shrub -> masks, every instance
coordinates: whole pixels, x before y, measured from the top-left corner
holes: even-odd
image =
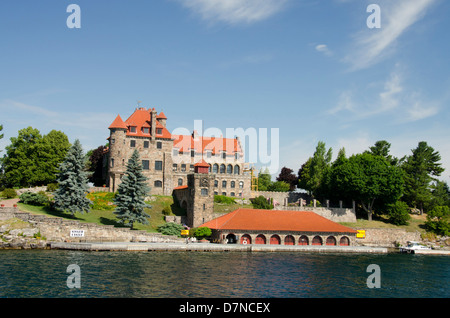
[[[44,206],[49,204],[49,199],[46,195],[41,192],[39,193],[26,192],[19,196],[20,202],[21,202],[25,204],[37,206]]]
[[[215,195],[214,198],[214,202],[218,203],[229,204],[234,204],[236,203],[234,199],[234,198],[229,197],[222,195]]]
[[[254,208],[259,209],[273,209],[273,205],[270,203],[268,199],[267,199],[262,195],[258,197],[250,200],[252,203]]]
[[[425,224],[428,230],[433,232],[439,235],[450,236],[450,208],[447,206],[435,206],[429,213],[428,211],[427,220]]]
[[[58,183],[51,183],[47,185],[47,191],[50,192],[55,192],[58,188]]]
[[[407,225],[409,220],[410,220],[409,209],[408,205],[404,202],[402,201],[398,201],[394,203],[387,205],[387,213],[390,222],[396,225]]]
[[[172,210],[170,206],[165,206],[162,210],[162,214],[164,215],[168,215],[172,214]]]
[[[173,235],[181,237],[181,231],[184,230],[184,226],[183,226],[179,224],[173,223],[169,222],[171,223],[166,223],[162,225],[157,228],[157,231],[165,235]]]
[[[211,236],[212,232],[210,228],[206,227],[200,227],[196,229],[194,233],[194,236],[198,238],[202,238]]]
[[[13,189],[9,188],[5,189],[4,189],[2,193],[3,193],[3,197],[7,198],[7,199],[11,198],[15,198],[17,196],[17,192]]]

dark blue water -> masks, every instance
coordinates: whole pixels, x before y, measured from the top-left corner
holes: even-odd
[[[206,297],[219,298],[294,298],[327,298],[356,297],[373,298],[395,297],[446,298],[450,296],[450,258],[446,256],[429,256],[394,254],[381,255],[357,254],[258,253],[147,252],[91,252],[40,250],[1,250],[0,255],[0,298],[33,298],[37,297],[52,298],[71,297],[106,298],[118,297],[137,298],[176,298],[187,297],[202,298]],[[370,264],[380,265],[380,288],[367,288],[367,278],[372,274],[365,271]],[[77,264],[80,269],[80,288],[68,288],[67,279],[70,274],[65,271],[70,264]]]

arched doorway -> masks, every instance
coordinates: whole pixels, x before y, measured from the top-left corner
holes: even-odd
[[[271,236],[270,239],[270,244],[276,245],[280,245],[281,244],[281,240],[279,236],[275,234]]]
[[[349,238],[345,236],[341,237],[339,244],[341,246],[349,246],[350,244]]]
[[[255,244],[266,244],[266,239],[264,235],[260,234],[256,237],[255,242]]]
[[[331,236],[327,237],[326,241],[326,245],[335,246],[336,244],[336,238],[334,236]]]
[[[315,236],[312,241],[312,245],[322,245],[322,238],[319,236]]]
[[[246,245],[247,244],[252,244],[252,241],[250,235],[246,234],[242,235],[240,240],[240,244]]]
[[[231,233],[226,236],[226,240],[227,244],[235,244],[237,243],[237,239],[236,235],[235,235]]]
[[[288,235],[285,237],[284,244],[287,245],[295,245],[295,240],[293,236],[292,235]]]
[[[309,245],[309,240],[307,236],[303,235],[299,238],[298,246],[299,245]]]

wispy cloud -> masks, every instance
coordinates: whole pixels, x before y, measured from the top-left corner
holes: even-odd
[[[351,70],[357,70],[369,67],[380,61],[393,52],[396,41],[414,24],[424,17],[427,11],[438,0],[399,0],[395,1],[380,1],[381,13],[381,29],[372,29],[366,28],[354,37],[354,46],[350,50],[351,52],[343,60],[351,65]]]
[[[326,55],[326,56],[330,56],[333,55],[332,51],[329,49],[327,45],[323,44],[320,44],[315,46],[316,51],[320,52]]]
[[[369,86],[375,87],[375,91],[369,89],[363,90],[361,88],[345,90],[341,93],[335,106],[327,110],[327,115],[333,115],[344,114],[347,121],[356,121],[365,119],[382,114],[392,114],[391,118],[398,123],[403,123],[421,120],[436,115],[439,111],[441,102],[435,101],[427,101],[421,96],[420,91],[405,87],[404,81],[404,77],[398,66],[382,84],[382,89],[380,84],[371,83]]]
[[[249,24],[263,20],[279,12],[284,9],[289,0],[175,0],[177,1],[187,8],[191,10],[196,14],[200,15],[203,20],[210,22],[223,22],[231,24],[236,24],[245,23]]]

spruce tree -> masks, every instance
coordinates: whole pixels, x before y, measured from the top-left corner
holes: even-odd
[[[142,165],[140,161],[138,150],[135,150],[132,155],[127,165],[127,169],[118,188],[118,192],[115,197],[114,202],[116,205],[115,213],[122,224],[133,228],[134,223],[137,222],[144,224],[148,224],[147,218],[150,217],[144,210],[148,206],[144,200],[150,189],[146,184],[147,179],[142,172]]]
[[[88,189],[88,184],[87,174],[84,170],[84,154],[79,140],[76,140],[69,150],[64,160],[59,167],[60,172],[57,179],[59,186],[55,194],[55,208],[62,211],[69,211],[73,215],[77,212],[90,212],[91,201],[86,196]]]

